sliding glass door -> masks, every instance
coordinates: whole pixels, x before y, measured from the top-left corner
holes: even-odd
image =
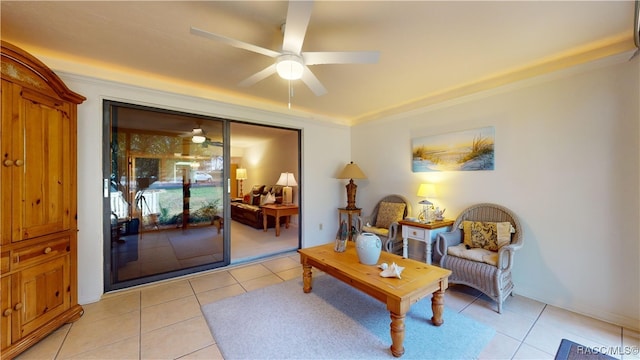
[[[224,141],[228,136],[228,124],[226,120],[109,101],[104,101],[104,132],[106,137],[103,155],[105,160],[103,168],[105,176],[103,185],[105,226],[105,291],[112,290],[226,265],[230,263],[229,236],[224,230],[224,205],[228,199],[227,182],[223,180],[229,178],[228,146]]]

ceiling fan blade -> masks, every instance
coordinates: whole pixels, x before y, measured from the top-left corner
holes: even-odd
[[[202,30],[192,26],[190,29],[191,34],[203,37],[230,45],[234,47],[246,50],[268,56],[273,58],[277,57],[281,55],[281,53],[268,49],[234,39],[221,35]]]
[[[308,24],[310,19],[313,6],[313,1],[306,1],[290,0],[289,2],[287,16],[285,24],[283,47],[283,51],[295,54],[300,54],[304,40]]]
[[[303,72],[301,80],[307,85],[316,96],[321,96],[327,93],[326,89],[320,82],[317,77],[313,74],[309,68],[305,66]]]
[[[239,83],[238,85],[242,87],[248,87],[266,78],[271,75],[276,73],[276,64],[273,64],[258,72],[246,79]]]
[[[302,56],[306,65],[324,64],[338,64],[365,63],[373,64],[379,62],[380,55],[380,51],[355,51],[353,52],[303,52]]]

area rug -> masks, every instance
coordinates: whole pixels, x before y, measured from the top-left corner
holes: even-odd
[[[614,358],[590,348],[576,343],[566,339],[562,339],[554,360],[613,360]]]
[[[390,316],[384,304],[328,275],[314,277],[312,293],[305,294],[302,290],[302,281],[298,279],[253,291],[202,306],[202,310],[216,342],[224,358],[228,359],[389,359],[393,357],[390,351]],[[474,359],[493,337],[496,332],[491,328],[445,307],[443,325],[437,328],[431,324],[431,302],[429,297],[413,305],[405,320],[404,359]]]
[[[188,259],[201,256],[217,254],[222,254],[223,246],[223,241],[221,236],[216,236],[213,231],[203,231],[199,228],[194,230],[184,230],[169,236],[169,240],[174,250],[177,259],[182,260]]]

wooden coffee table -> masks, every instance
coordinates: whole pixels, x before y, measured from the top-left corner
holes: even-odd
[[[364,265],[359,262],[356,251],[354,242],[348,242],[347,249],[344,253],[334,252],[334,243],[298,250],[303,270],[303,291],[308,294],[312,288],[312,266],[336,278],[386,304],[390,313],[391,321],[390,329],[392,344],[390,348],[393,355],[400,358],[404,353],[403,345],[405,330],[405,318],[410,306],[428,295],[433,293],[432,302],[432,323],[436,326],[443,325],[444,293],[448,286],[448,278],[452,271],[398,256],[387,252],[382,252],[378,264],[385,262],[390,264],[394,262],[398,265],[405,268],[401,275],[401,279],[395,278],[384,278],[379,275],[381,270],[375,265]]]

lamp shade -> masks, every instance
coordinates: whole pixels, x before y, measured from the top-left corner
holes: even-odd
[[[352,162],[350,162],[350,163],[346,165],[344,169],[341,171],[337,177],[339,179],[366,179],[366,176],[358,166]]]
[[[432,198],[436,197],[436,189],[434,184],[424,183],[426,184],[421,184],[418,191],[417,196],[422,197],[428,198]]]
[[[298,185],[296,181],[293,173],[285,172],[286,173],[281,173],[280,177],[277,182],[276,185],[287,186],[296,186]]]
[[[239,180],[246,180],[247,178],[247,172],[246,168],[240,168],[236,169],[236,179]]]

